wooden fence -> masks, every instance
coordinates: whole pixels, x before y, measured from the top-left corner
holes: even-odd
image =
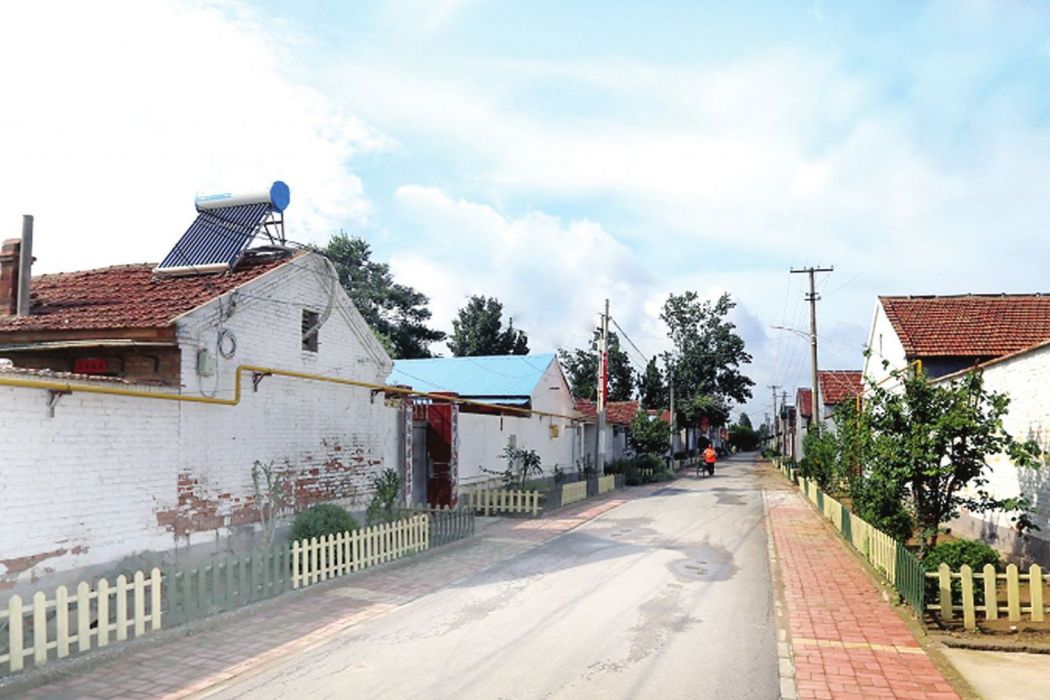
[[[587,481],[579,481],[577,482],[562,484],[561,504],[562,506],[581,501],[587,498]]]
[[[166,572],[164,584],[167,623],[169,627],[223,612],[278,595],[288,590],[292,584],[291,546],[284,544],[262,550],[256,550],[245,556],[230,555],[196,567],[172,567]]]
[[[464,539],[473,535],[475,531],[475,513],[473,509],[469,508],[443,506],[439,508],[413,508],[404,512],[409,515],[423,514],[428,520],[428,543],[431,548],[444,545],[457,540]]]
[[[926,572],[926,579],[935,582],[937,587],[937,603],[927,604],[927,609],[938,612],[942,620],[950,621],[956,618],[956,613],[961,613],[965,629],[972,631],[977,629],[977,613],[985,620],[994,620],[1004,617],[1009,621],[1017,622],[1022,620],[1025,614],[1031,622],[1044,622],[1049,611],[1046,605],[1046,589],[1050,584],[1050,575],[1044,574],[1040,566],[1033,564],[1026,573],[1021,573],[1016,565],[1009,564],[1004,573],[999,573],[993,565],[987,563],[980,572],[974,572],[969,565],[963,565],[959,571],[953,572],[946,563],[940,563],[937,572]],[[1006,589],[1005,599],[1000,593],[1000,588],[1004,584]]]
[[[494,514],[530,514],[535,517],[539,512],[541,495],[538,491],[530,490],[522,490],[495,489],[491,490],[483,490],[471,491],[462,495],[467,507],[488,516]]]
[[[609,475],[599,477],[598,482],[598,494],[604,494],[613,491],[616,487],[616,480],[615,475]]]
[[[292,556],[291,575],[293,588],[297,589],[426,550],[429,546],[429,518],[421,514],[404,519],[353,531],[293,542],[291,549]]]
[[[51,598],[41,591],[33,595],[31,604],[25,605],[19,595],[10,596],[6,610],[0,610],[0,629],[6,628],[6,651],[0,646],[0,671],[17,672],[25,669],[27,658],[33,667],[42,667],[52,658],[58,659],[127,640],[130,634],[137,638],[162,627],[161,571],[154,567],[147,578],[141,571],[135,573],[130,584],[124,575],[118,576],[114,585],[102,578],[93,588],[86,582],[79,583],[72,596],[66,586],[59,586]]]

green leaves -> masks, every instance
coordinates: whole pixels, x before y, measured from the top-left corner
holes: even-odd
[[[597,329],[592,338],[589,349],[559,350],[559,360],[571,385],[575,397],[594,401],[597,397],[598,347],[601,332]],[[631,399],[634,391],[634,376],[628,355],[621,347],[618,335],[611,331],[608,336],[609,380],[609,401],[627,401]]]
[[[528,339],[524,332],[514,328],[512,318],[506,329],[502,329],[502,317],[503,305],[497,298],[471,295],[466,306],[459,310],[457,319],[453,320],[453,332],[448,343],[449,348],[455,356],[512,355],[528,355]]]
[[[628,440],[631,446],[637,453],[661,456],[667,452],[670,442],[670,427],[668,423],[650,416],[640,410],[632,421],[628,435]]]
[[[334,263],[341,284],[374,333],[395,358],[410,359],[430,356],[429,344],[445,339],[445,333],[428,327],[426,323],[431,317],[428,297],[408,286],[395,283],[386,264],[370,261],[371,251],[367,241],[340,233],[332,237],[323,253]]]

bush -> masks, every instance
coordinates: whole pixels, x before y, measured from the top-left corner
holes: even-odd
[[[914,519],[905,506],[905,494],[903,488],[876,475],[852,477],[849,482],[849,493],[855,513],[870,524],[901,543],[907,542],[912,536],[914,529]]]
[[[394,521],[398,516],[398,505],[400,500],[402,482],[398,474],[392,469],[385,469],[379,476],[373,479],[372,484],[375,494],[367,509],[367,521],[369,525]]]
[[[347,510],[335,504],[324,503],[313,506],[299,514],[294,520],[290,533],[290,540],[295,541],[355,530],[359,527],[357,523]]]
[[[965,540],[958,540],[940,543],[930,550],[922,561],[923,568],[928,572],[936,572],[941,563],[946,563],[953,572],[958,572],[962,565],[967,564],[976,572],[980,572],[987,563],[997,567],[1000,563],[1000,554],[984,542]],[[939,585],[937,579],[926,579],[926,595],[928,600],[935,600],[938,594]],[[984,604],[984,590],[982,585],[974,585],[975,604]],[[953,597],[961,602],[961,581],[953,579],[952,584]]]
[[[830,431],[815,427],[808,431],[803,440],[803,450],[804,456],[800,462],[800,471],[802,476],[816,481],[819,487],[826,492],[830,491],[832,486],[838,481],[839,474],[838,463],[838,446],[834,434]]]

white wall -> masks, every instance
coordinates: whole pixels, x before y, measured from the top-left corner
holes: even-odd
[[[863,371],[864,385],[866,391],[870,381],[877,383],[885,381],[892,371],[898,370],[908,366],[904,347],[900,339],[887,316],[881,302],[877,302],[876,309],[868,342],[870,351],[865,359]],[[888,367],[883,367],[883,361],[889,362]]]
[[[45,573],[101,564],[144,550],[169,550],[204,542],[216,542],[257,520],[251,478],[253,461],[272,462],[286,479],[298,508],[320,500],[333,500],[362,509],[370,498],[370,480],[385,467],[398,468],[399,411],[365,389],[273,376],[264,378],[254,393],[250,374],[244,375],[242,403],[232,407],[73,393],[60,399],[54,419],[47,416],[46,391],[0,387],[0,561],[0,586]],[[340,288],[332,314],[320,331],[318,353],[304,352],[301,347],[301,316],[303,299],[312,310],[323,311],[329,299],[326,266],[314,255],[269,272],[241,289],[233,314],[222,323],[236,335],[237,351],[231,360],[220,359],[215,377],[196,376],[196,348],[214,346],[220,318],[216,301],[179,319],[177,333],[182,352],[182,394],[233,397],[235,366],[252,364],[382,383],[392,365]]]
[[[1005,430],[1018,440],[1034,439],[1045,452],[1050,450],[1050,401],[1046,390],[1050,385],[1050,345],[991,365],[983,369],[986,390],[1008,394],[1010,398],[1009,411],[1003,422]],[[990,493],[999,498],[1014,497],[1023,493],[1034,505],[1034,521],[1042,530],[1030,533],[1030,537],[1050,543],[1050,461],[1039,471],[1017,469],[1006,455],[999,454],[988,461],[993,470],[987,487]],[[993,541],[1000,548],[1018,553],[1027,547],[1024,542],[1019,542],[1011,530],[1009,514],[997,513],[975,514],[967,515],[958,525],[967,528],[971,534]],[[1050,547],[1034,543],[1043,553],[1044,561]]]
[[[564,472],[575,471],[575,443],[578,439],[576,429],[569,420],[542,416],[525,417],[497,416],[483,414],[460,412],[458,425],[459,437],[459,484],[463,486],[493,477],[482,468],[500,472],[507,465],[500,456],[507,445],[508,438],[515,436],[518,448],[535,450],[540,457],[544,477],[552,476],[554,466],[559,466]],[[553,437],[550,428],[551,423],[558,426],[558,437]]]

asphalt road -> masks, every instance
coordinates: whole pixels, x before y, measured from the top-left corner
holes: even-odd
[[[256,675],[222,687],[208,697],[235,698],[496,698],[777,698],[779,691],[772,597],[762,499],[749,457],[724,461],[713,478],[681,478],[647,497],[636,499],[542,546],[350,630],[316,649],[290,658]]]

